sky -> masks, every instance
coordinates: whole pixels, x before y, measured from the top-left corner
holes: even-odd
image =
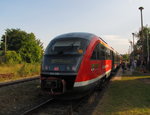
[[[149,26],[150,22],[150,0],[0,0],[0,38],[4,34],[6,29],[11,29],[11,28],[24,30],[29,33],[33,32],[38,40],[39,38],[43,44],[44,49],[52,39],[57,36],[65,33],[74,32],[85,32],[92,33],[100,37],[106,41],[108,45],[112,47],[121,54],[129,53],[129,45],[130,47],[129,40],[133,39],[132,33],[137,33],[141,26],[140,12],[139,7],[144,7],[143,14],[143,24]],[[135,37],[135,42],[137,39]]]

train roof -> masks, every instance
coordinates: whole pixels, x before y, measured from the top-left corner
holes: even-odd
[[[54,40],[61,39],[62,38],[66,38],[70,39],[75,38],[81,38],[86,39],[90,41],[93,37],[98,37],[100,40],[102,44],[103,42],[103,46],[104,45],[110,49],[115,53],[116,53],[120,54],[117,52],[111,47],[101,38],[95,35],[95,34],[84,32],[71,32],[73,33],[68,33],[60,35],[54,38]]]
[[[81,38],[85,39],[90,40],[95,36],[97,35],[95,35],[90,33],[80,32],[75,32],[71,33],[68,33],[60,35],[54,38],[54,39],[67,38]]]

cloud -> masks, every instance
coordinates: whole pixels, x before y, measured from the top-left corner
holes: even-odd
[[[108,42],[113,43],[118,43],[120,44],[118,45],[123,44],[121,45],[128,44],[128,39],[117,35],[105,35],[103,36],[102,36],[105,41],[106,39],[106,42],[110,43]]]
[[[113,47],[116,51],[122,54],[124,54],[128,52],[129,45],[129,41],[128,38],[123,37],[118,35],[106,35],[102,36],[102,38],[103,39],[107,42],[109,46]]]

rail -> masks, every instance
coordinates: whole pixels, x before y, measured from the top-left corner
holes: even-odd
[[[41,77],[37,76],[36,77],[28,78],[26,78],[18,80],[12,81],[1,83],[0,84],[0,88],[6,86],[12,85],[16,84],[30,81],[39,79]]]
[[[36,106],[28,110],[21,114],[24,115],[29,115],[33,112],[45,105],[51,101],[55,99],[53,98],[51,98],[47,100]]]

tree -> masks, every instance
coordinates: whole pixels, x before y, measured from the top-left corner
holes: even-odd
[[[1,49],[4,49],[5,36],[6,34],[7,38],[7,50],[12,51],[16,51],[16,53],[20,54],[21,57],[23,61],[30,63],[33,62],[39,62],[41,59],[43,52],[43,45],[39,39],[36,39],[35,35],[32,33],[28,33],[19,29],[6,29],[5,35],[3,35],[2,37],[2,41],[0,45],[1,45]]]
[[[129,61],[129,54],[123,54],[122,56],[122,60],[127,61]]]
[[[6,56],[6,63],[10,64],[19,63],[22,61],[21,58],[20,54],[18,54],[14,51],[7,51]]]
[[[137,47],[141,50],[143,51],[143,56],[146,57],[147,57],[147,53],[148,51],[149,49],[150,50],[149,48],[148,50],[147,48],[147,38],[149,42],[148,46],[149,45],[150,47],[150,27],[145,26],[144,28],[143,26],[143,30],[144,31],[140,30],[139,31],[137,34],[138,39],[137,43]]]
[[[142,31],[141,28],[137,34],[138,41],[137,42],[136,47],[137,45],[138,55],[141,56],[142,56],[141,59],[146,61],[147,63],[147,67],[150,69],[149,67],[150,63],[149,61],[149,64],[147,59],[149,58],[150,60],[150,55],[148,58],[148,51],[150,54],[150,27],[146,26],[144,26]]]

